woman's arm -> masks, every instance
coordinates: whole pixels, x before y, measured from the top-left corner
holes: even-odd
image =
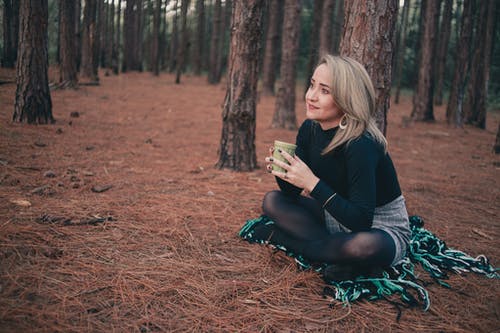
[[[343,225],[353,231],[362,231],[370,229],[372,225],[374,211],[376,204],[376,170],[381,153],[375,143],[370,139],[364,137],[353,141],[346,147],[345,154],[347,174],[348,191],[345,197],[339,194],[325,182],[320,180],[310,195],[315,198],[325,209]]]

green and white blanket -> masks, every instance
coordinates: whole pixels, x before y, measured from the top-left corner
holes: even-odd
[[[423,227],[424,223],[419,216],[410,216],[411,238],[406,258],[395,266],[384,270],[381,275],[376,277],[364,276],[359,276],[354,279],[339,282],[329,281],[329,286],[325,288],[324,293],[343,303],[350,303],[357,300],[364,299],[372,300],[385,299],[396,305],[409,307],[422,306],[425,311],[430,308],[430,299],[423,281],[419,279],[415,271],[415,266],[420,265],[438,283],[446,288],[450,287],[445,281],[448,277],[448,272],[460,273],[465,272],[473,272],[485,275],[490,278],[499,278],[498,269],[491,266],[484,255],[480,255],[474,258],[463,252],[446,247],[445,242]],[[280,244],[273,244],[261,239],[256,239],[253,234],[254,227],[258,224],[270,224],[275,223],[265,216],[247,221],[240,230],[239,236],[251,243],[265,244],[283,252],[294,259],[301,269],[310,269],[320,272],[328,265],[309,262],[299,254],[293,253]],[[403,304],[388,299],[388,296],[399,294]]]

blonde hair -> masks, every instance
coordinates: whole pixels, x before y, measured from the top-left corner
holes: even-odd
[[[345,117],[342,121],[346,123],[346,127],[338,130],[329,145],[323,151],[323,155],[331,152],[336,148],[361,136],[365,130],[372,136],[374,140],[382,146],[385,152],[387,145],[387,140],[377,126],[375,118],[375,91],[371,80],[365,68],[358,62],[352,58],[341,56],[335,56],[327,54],[322,57],[317,66],[325,64],[329,70],[331,75],[331,93],[336,104],[344,113]]]

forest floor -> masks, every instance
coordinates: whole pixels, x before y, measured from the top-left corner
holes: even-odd
[[[430,294],[431,308],[426,312],[419,308],[405,309],[397,322],[397,309],[386,301],[358,302],[345,306],[321,295],[325,284],[317,273],[298,270],[294,261],[263,246],[252,245],[238,238],[237,233],[246,220],[260,215],[263,194],[277,188],[273,178],[264,169],[264,159],[274,139],[293,141],[296,132],[270,128],[274,105],[274,97],[262,97],[258,103],[256,147],[260,168],[252,172],[241,173],[216,169],[221,128],[221,107],[225,93],[225,85],[208,86],[205,78],[184,76],[180,85],[174,84],[174,76],[166,74],[154,78],[150,73],[133,73],[105,77],[102,72],[100,86],[83,86],[75,91],[53,90],[52,95],[55,124],[39,126],[11,123],[16,84],[0,84],[0,332],[158,332],[162,331],[287,332],[500,332],[500,281],[473,274],[450,275],[451,290],[439,286],[421,272]],[[470,127],[457,129],[446,126],[443,107],[435,108],[436,122],[408,124],[403,120],[411,113],[411,98],[407,95],[398,106],[392,102],[388,125],[389,146],[410,213],[422,216],[427,228],[446,241],[447,245],[473,255],[486,254],[494,266],[500,266],[500,157],[492,152],[500,112],[489,112],[486,131]],[[299,124],[304,120],[304,103],[298,97],[297,112]],[[14,72],[3,70],[0,79],[14,81]]]

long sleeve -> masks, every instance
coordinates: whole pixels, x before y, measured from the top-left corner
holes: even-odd
[[[347,189],[343,194],[339,193],[324,181],[320,181],[311,193],[311,196],[315,198],[321,205],[326,205],[324,208],[343,225],[353,231],[360,231],[367,230],[371,228],[376,201],[377,190],[376,185],[376,172],[377,166],[381,153],[379,149],[373,141],[367,138],[362,138],[352,141],[345,149],[345,161]]]

